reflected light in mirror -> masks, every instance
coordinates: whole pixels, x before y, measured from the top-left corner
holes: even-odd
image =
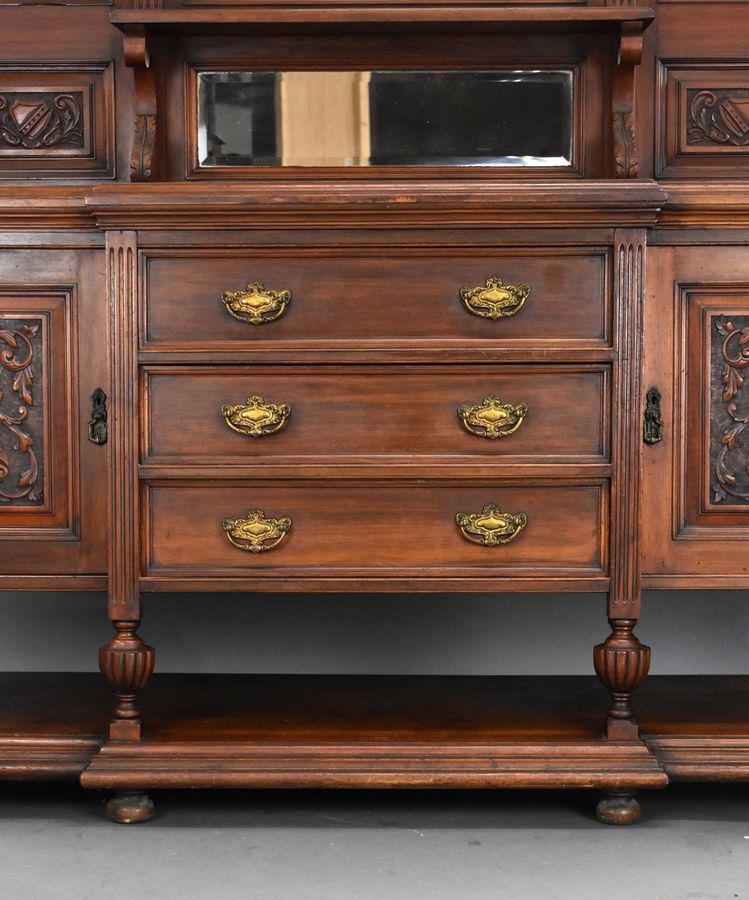
[[[553,70],[474,71],[378,71],[202,72],[198,74],[199,164],[204,167],[313,166],[471,166],[548,167],[571,166],[572,151],[572,71]]]

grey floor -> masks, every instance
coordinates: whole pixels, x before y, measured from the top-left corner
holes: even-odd
[[[162,792],[154,794],[158,813],[152,823],[118,827],[104,818],[103,797],[72,786],[5,784],[0,786],[0,899],[11,900],[110,900],[150,898],[189,900],[247,898],[262,900],[465,900],[680,900],[749,898],[749,786],[678,785],[642,797],[644,813],[640,823],[627,829],[600,825],[593,819],[594,793],[576,792]]]

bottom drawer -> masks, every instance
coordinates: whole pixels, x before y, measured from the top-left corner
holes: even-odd
[[[606,481],[581,484],[520,484],[496,480],[477,482],[282,482],[245,480],[218,484],[158,482],[145,485],[144,503],[143,570],[144,576],[237,577],[276,572],[310,577],[375,576],[400,575],[404,577],[485,577],[495,575],[603,575],[607,569],[608,494]]]

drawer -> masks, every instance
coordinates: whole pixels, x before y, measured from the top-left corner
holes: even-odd
[[[211,351],[219,349],[266,350],[276,347],[307,350],[354,347],[362,350],[387,347],[391,340],[421,347],[498,346],[521,341],[532,347],[597,347],[610,345],[609,258],[607,249],[503,251],[492,249],[431,253],[393,249],[386,252],[381,247],[366,253],[355,248],[342,252],[316,248],[315,256],[281,251],[151,251],[143,255],[145,298],[142,342],[148,349],[177,348]],[[485,287],[491,277],[517,288],[527,284],[531,291],[518,310],[522,295]],[[221,300],[224,292],[240,292],[232,305],[234,315]],[[518,311],[495,319],[469,313],[467,305],[490,315]],[[253,281],[263,284],[265,293],[246,289]],[[476,295],[463,300],[461,290],[476,291]],[[264,320],[258,325],[246,320],[253,317]],[[281,295],[269,300],[267,291]]]
[[[476,457],[488,460],[529,460],[608,461],[609,378],[606,366],[486,366],[436,366],[324,367],[185,367],[151,366],[142,370],[145,418],[142,429],[142,459],[155,463],[189,463],[211,465],[221,460],[250,463],[290,457],[389,456]]]
[[[240,577],[276,571],[313,577],[385,575],[424,576],[601,575],[606,568],[607,492],[603,482],[563,485],[556,483],[518,484],[491,480],[458,482],[274,482],[245,480],[219,484],[155,482],[144,486],[144,572],[147,576]],[[499,512],[486,509],[494,504],[502,514],[525,515],[524,527],[519,519],[499,525]],[[478,516],[477,521],[463,521],[472,540],[463,535],[456,520],[456,515]],[[276,548],[252,552],[253,540],[277,541]],[[473,540],[494,541],[488,547]],[[502,543],[515,530],[516,536]]]

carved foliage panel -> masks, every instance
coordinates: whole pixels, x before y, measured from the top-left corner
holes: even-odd
[[[749,510],[749,423],[749,387],[746,383],[749,364],[749,305],[745,315],[709,315],[710,339],[710,411],[709,416],[710,438],[710,488],[712,505],[739,506]]]
[[[74,539],[77,532],[78,500],[72,489],[77,480],[78,452],[74,441],[77,413],[73,400],[77,387],[75,353],[72,343],[74,307],[73,289],[63,287],[50,289],[18,286],[0,288],[0,541],[28,536]]]
[[[58,64],[53,67],[41,67],[0,64],[0,177],[85,177],[108,178],[114,174],[114,144],[113,85],[111,63],[96,64]]]
[[[656,161],[656,177],[724,177],[733,175],[745,177],[749,174],[749,61],[698,61],[676,64],[661,60],[658,105],[659,132],[657,136]]]
[[[706,285],[682,287],[680,297],[682,309],[681,332],[681,358],[675,371],[684,379],[676,394],[681,396],[681,437],[678,443],[683,456],[678,479],[682,492],[680,531],[684,535],[700,533],[707,537],[712,527],[716,528],[715,536],[726,535],[732,525],[745,532],[749,530],[749,286],[735,284],[719,287]]]
[[[0,506],[40,506],[44,503],[45,412],[43,408],[44,350],[47,342],[46,323],[44,316],[12,317],[0,313]]]

